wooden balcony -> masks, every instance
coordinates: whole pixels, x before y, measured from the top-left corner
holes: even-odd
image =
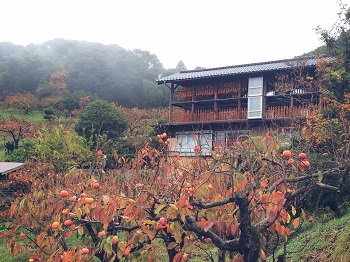
[[[293,117],[300,118],[304,118],[310,116],[312,112],[316,110],[317,109],[313,106],[302,105],[295,107],[286,106],[282,106],[268,107],[266,110],[265,117],[266,119],[283,118],[295,118]]]
[[[247,108],[241,108],[240,110],[237,108],[229,108],[217,110],[216,112],[213,110],[198,110],[192,113],[190,110],[186,110],[177,108],[173,110],[172,119],[172,123],[179,123],[202,122],[215,122],[236,121],[243,120],[247,119]],[[302,105],[292,107],[284,105],[280,105],[278,106],[268,106],[265,111],[264,115],[264,119],[270,119],[293,118],[304,118],[310,116],[312,112],[318,109],[318,106]]]
[[[213,110],[199,110],[193,113],[193,115],[191,111],[187,110],[175,109],[172,116],[172,122],[176,123],[197,122],[208,122],[223,121],[242,120],[247,118],[247,110],[246,108],[239,110],[236,108],[232,108],[230,109],[221,109],[216,112]]]

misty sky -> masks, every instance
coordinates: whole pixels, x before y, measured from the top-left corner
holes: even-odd
[[[58,0],[3,0],[1,4],[0,22],[1,26],[0,42],[11,42],[15,44],[27,45],[31,43],[38,44],[56,38],[63,38],[71,40],[81,40],[106,44],[117,44],[127,49],[137,48],[149,51],[157,56],[166,68],[174,68],[181,59],[189,70],[197,66],[208,67],[226,66],[247,63],[291,58],[314,49],[322,44],[315,32],[314,28],[319,25],[328,29],[337,19],[337,12],[340,10],[336,0],[229,0],[178,0],[174,1],[166,0]],[[348,5],[350,0],[344,0]]]

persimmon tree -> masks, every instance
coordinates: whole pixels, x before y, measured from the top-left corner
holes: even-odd
[[[17,173],[17,177],[26,177],[32,184],[31,191],[15,200],[8,212],[7,219],[12,220],[12,229],[0,235],[15,253],[32,251],[31,259],[61,261],[89,260],[93,255],[104,261],[120,261],[124,259],[128,261],[159,261],[161,246],[165,246],[169,261],[185,261],[200,249],[211,261],[215,260],[206,247],[215,245],[220,251],[219,261],[224,261],[226,252],[230,252],[233,261],[258,261],[259,257],[264,261],[271,251],[268,247],[271,235],[286,242],[292,233],[306,218],[305,212],[299,205],[299,200],[315,187],[338,191],[338,185],[328,185],[323,182],[323,178],[341,172],[347,172],[342,166],[320,171],[309,159],[307,155],[300,152],[282,153],[274,137],[268,136],[261,140],[249,139],[221,152],[213,152],[212,157],[204,158],[198,154],[188,160],[177,155],[171,158],[166,154],[167,146],[163,142],[160,150],[153,149],[151,141],[147,141],[133,160],[127,161],[115,155],[120,167],[109,171],[104,169],[105,157],[102,151],[98,151],[96,157],[97,165],[101,168],[91,170],[73,169],[65,174],[51,172],[46,167],[32,163]],[[24,241],[14,238],[14,232],[18,230],[31,232],[36,236]],[[77,235],[82,242],[70,246],[66,240]]]
[[[161,123],[165,122],[166,118],[167,118],[168,110],[164,108],[144,109],[137,108],[133,108],[129,109],[122,106],[118,106],[119,110],[126,116],[127,122],[127,127],[126,132],[128,135],[127,145],[130,145],[136,151],[140,150],[144,146],[144,141],[148,139],[149,135],[150,137],[154,131],[153,125],[156,123]]]
[[[9,119],[1,118],[0,119],[0,132],[11,137],[12,141],[13,141],[14,149],[18,149],[19,143],[19,141],[23,138],[27,137],[29,138],[34,136],[35,134],[35,129],[32,123],[30,123],[24,119],[22,118],[18,118],[12,115],[11,115]]]
[[[31,111],[36,110],[39,108],[39,101],[33,94],[29,93],[17,93],[10,95],[6,96],[5,100],[5,104],[9,107],[17,109],[24,112],[26,114],[27,114]]]
[[[67,85],[66,80],[67,82],[68,73],[65,69],[51,74],[47,83],[45,83],[39,86],[36,91],[36,95],[40,98],[40,105],[43,112],[44,118],[50,120],[54,118],[54,117],[59,118],[65,111],[64,104],[63,102],[66,96],[71,96],[67,89]]]

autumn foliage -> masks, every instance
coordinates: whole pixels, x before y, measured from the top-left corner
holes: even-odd
[[[170,261],[186,261],[195,252],[206,250],[208,246],[215,246],[224,254],[227,250],[235,260],[254,261],[269,254],[268,243],[272,236],[277,235],[286,241],[307,217],[305,212],[298,204],[299,196],[312,187],[323,187],[332,190],[337,190],[336,186],[323,184],[318,173],[313,170],[313,162],[302,170],[297,166],[306,159],[299,159],[299,152],[291,152],[291,157],[295,158],[295,164],[288,164],[276,143],[273,150],[265,153],[254,150],[256,141],[249,139],[240,144],[235,150],[225,149],[221,154],[213,154],[211,158],[194,157],[187,159],[168,157],[167,148],[164,144],[159,150],[151,146],[153,142],[148,141],[133,160],[120,159],[116,153],[118,168],[109,170],[99,169],[84,170],[75,168],[64,174],[51,172],[48,166],[28,162],[25,168],[17,172],[16,178],[27,179],[31,184],[31,191],[16,199],[6,214],[6,219],[11,221],[12,229],[0,235],[3,240],[13,246],[13,253],[24,253],[32,250],[31,259],[61,261],[83,261],[95,256],[104,261],[119,261],[125,257],[131,260],[157,261],[159,242],[155,239],[162,239]],[[21,231],[34,233],[36,237],[32,241],[16,239],[13,234],[21,227]],[[72,247],[67,244],[68,239],[77,236],[83,239],[80,245]],[[323,176],[331,175],[339,170],[324,171]],[[103,157],[97,156],[95,161],[102,161]],[[202,252],[212,258],[212,253]]]

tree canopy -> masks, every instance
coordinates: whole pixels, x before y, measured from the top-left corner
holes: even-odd
[[[80,114],[79,120],[76,124],[75,128],[78,134],[82,135],[89,139],[101,135],[106,135],[108,139],[117,139],[125,131],[127,126],[127,122],[125,117],[116,106],[115,104],[102,100],[96,100],[87,105],[86,109]]]
[[[64,82],[68,91],[82,91],[91,96],[96,96],[102,99],[115,102],[126,107],[163,107],[168,105],[169,92],[167,87],[157,85],[156,81],[159,76],[170,75],[181,68],[165,69],[157,56],[147,51],[138,49],[132,50],[127,50],[117,45],[105,45],[97,43],[59,39],[54,39],[38,45],[33,44],[25,47],[8,43],[0,43],[0,94],[2,98],[10,94],[28,92],[34,94],[38,91],[38,96],[50,91],[52,74],[65,71]],[[181,61],[182,68],[186,67]]]

